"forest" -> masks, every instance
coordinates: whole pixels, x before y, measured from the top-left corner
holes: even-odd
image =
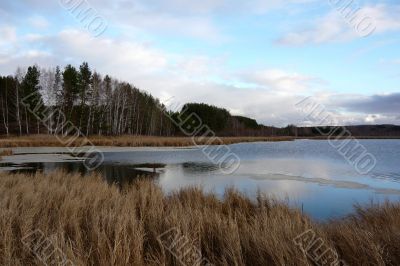
[[[18,69],[15,76],[0,77],[0,111],[1,119],[0,134],[26,135],[39,133],[56,134],[65,133],[61,123],[71,123],[86,135],[121,135],[125,134],[134,135],[169,136],[174,135],[174,127],[170,120],[165,117],[163,107],[158,100],[151,95],[126,82],[121,82],[107,75],[103,77],[98,73],[90,69],[88,63],[84,62],[77,68],[69,64],[62,70],[58,67],[51,69],[40,69],[37,65],[28,67],[26,71]],[[37,106],[44,106],[49,117],[41,117],[45,122],[28,110]],[[42,113],[40,109],[36,108],[35,112]]]
[[[332,128],[300,127],[292,125],[282,128],[262,125],[252,118],[231,115],[228,110],[203,103],[186,103],[181,110],[169,110],[155,97],[129,83],[120,81],[108,75],[103,76],[90,68],[88,62],[84,62],[78,67],[67,65],[62,69],[58,66],[54,68],[47,69],[34,65],[24,69],[18,68],[13,76],[0,76],[0,135],[4,135],[61,134],[69,134],[68,129],[65,125],[72,125],[78,129],[81,135],[118,136],[124,135],[147,136],[183,136],[182,132],[174,121],[182,121],[189,118],[190,114],[196,114],[202,122],[220,136],[283,136],[306,137],[321,136],[321,132],[333,130]],[[389,125],[346,126],[354,136],[400,136],[400,127]]]
[[[219,135],[229,136],[250,135],[272,135],[253,119],[240,116],[232,116],[228,110],[202,103],[189,103],[184,105],[182,109],[174,112],[166,108],[159,100],[148,93],[126,82],[122,82],[107,75],[103,76],[90,68],[88,63],[84,62],[77,68],[69,64],[63,69],[57,66],[53,69],[45,69],[35,65],[29,67],[25,70],[18,68],[14,76],[0,76],[0,135],[62,134],[68,134],[63,126],[67,122],[75,126],[84,135],[106,135],[110,136],[129,135],[154,136],[179,136],[183,134],[173,121],[186,118],[187,114],[196,113],[201,119],[203,124],[208,126]]]

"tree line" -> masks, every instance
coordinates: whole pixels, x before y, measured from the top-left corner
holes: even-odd
[[[182,131],[177,126],[169,117],[176,121],[186,120],[188,114],[195,114],[201,119],[202,123],[221,136],[256,135],[270,135],[275,131],[260,125],[253,119],[241,116],[233,116],[225,109],[202,103],[189,103],[184,105],[181,110],[169,111],[158,99],[126,82],[121,82],[107,75],[103,76],[90,68],[87,62],[83,62],[78,68],[68,65],[63,68],[57,67],[50,69],[45,69],[35,65],[29,67],[25,70],[18,68],[14,76],[0,76],[0,134],[7,135],[52,134],[69,134],[63,126],[66,123],[75,127],[84,135],[140,135],[163,136],[176,136],[183,135]],[[36,114],[41,113],[44,109],[51,115],[44,117]]]
[[[176,134],[174,124],[164,115],[165,108],[156,98],[128,83],[119,81],[107,75],[103,77],[89,67],[88,63],[84,62],[77,68],[69,64],[62,70],[58,66],[53,69],[40,69],[37,65],[31,66],[24,70],[18,68],[14,76],[0,76],[0,117],[1,121],[0,134],[26,135],[44,133],[50,134],[63,133],[61,114],[65,115],[65,120],[79,129],[85,135],[121,135],[125,134],[136,135],[169,136]],[[54,115],[43,122],[31,109],[37,106],[46,107],[48,112]],[[41,112],[36,107],[35,112]]]
[[[206,125],[219,136],[281,136],[306,137],[321,136],[321,132],[332,131],[332,127],[298,127],[291,125],[281,128],[258,124],[256,120],[242,116],[233,116],[226,109],[202,103],[186,103],[180,110],[170,111],[150,94],[126,82],[122,82],[107,75],[103,76],[89,67],[88,63],[84,62],[77,68],[69,64],[63,68],[57,67],[49,69],[45,69],[35,65],[29,67],[25,70],[18,68],[14,76],[0,76],[0,135],[60,134],[68,134],[65,124],[74,126],[84,135],[116,135],[173,136],[183,135],[184,130],[178,129],[178,123],[172,122],[188,120],[184,123],[189,126],[197,126],[193,114],[200,118],[202,125]],[[400,136],[400,126],[384,125],[351,126],[346,128],[355,136]],[[48,112],[48,116],[37,116],[44,111]]]
[[[219,136],[290,136],[288,128],[280,128],[270,127],[258,124],[256,120],[248,117],[231,115],[229,111],[223,108],[203,103],[188,103],[183,106],[181,111],[174,115],[179,116],[178,121],[184,120],[188,120],[185,124],[193,126],[196,126],[197,122],[196,120],[200,119],[203,125],[205,125]],[[191,114],[196,114],[196,117],[195,117]]]

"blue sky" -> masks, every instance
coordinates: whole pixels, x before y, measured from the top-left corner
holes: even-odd
[[[314,123],[305,119],[305,114],[295,108],[296,103],[306,97],[311,96],[329,110],[340,123],[351,124],[386,123],[400,124],[400,5],[397,1],[317,0],[274,0],[270,1],[252,0],[247,1],[207,0],[200,1],[188,0],[118,0],[114,1],[98,0],[85,1],[81,0],[9,0],[0,2],[0,74],[14,74],[17,66],[25,67],[36,63],[45,68],[69,64],[79,65],[83,61],[88,61],[92,68],[103,74],[110,74],[118,79],[128,81],[162,99],[173,98],[180,102],[205,102],[225,107],[235,114],[252,116],[264,124],[282,126],[291,123],[300,125]],[[88,22],[97,16],[98,30],[87,28]],[[82,22],[82,13],[89,8],[91,16]]]

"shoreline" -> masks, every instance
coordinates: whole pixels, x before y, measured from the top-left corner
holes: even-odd
[[[226,145],[243,143],[262,142],[275,142],[301,140],[327,140],[328,138],[323,136],[311,137],[296,137],[290,136],[268,137],[250,137],[252,136],[237,137],[196,138],[186,137],[163,137],[141,136],[120,136],[116,137],[96,136],[92,136],[87,138],[79,137],[70,142],[68,138],[67,139],[68,145],[64,145],[59,141],[57,137],[50,135],[31,135],[33,136],[9,137],[4,136],[0,137],[0,149],[12,148],[35,147],[56,147],[60,148],[68,146],[69,147],[83,147],[92,144],[97,147],[126,147],[147,148],[152,147],[175,148],[189,148],[196,147],[196,145]],[[372,140],[395,139],[400,139],[400,136],[359,136],[351,138],[355,139]]]
[[[226,145],[250,142],[265,142],[288,141],[292,141],[296,139],[293,137],[228,137],[204,138],[195,138],[195,144],[192,137],[164,137],[142,136],[121,136],[115,137],[95,136],[91,136],[87,138],[80,137],[71,141],[67,138],[65,138],[68,145],[63,145],[70,147],[80,147],[92,144],[97,147],[178,147],[191,147],[196,145]],[[36,147],[64,147],[57,137],[50,135],[34,135],[32,136],[10,137],[0,137],[0,148]]]

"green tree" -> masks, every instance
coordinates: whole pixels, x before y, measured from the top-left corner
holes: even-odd
[[[78,81],[78,85],[80,101],[80,107],[79,114],[80,112],[79,121],[79,129],[82,130],[82,122],[85,121],[85,106],[87,102],[87,100],[91,97],[92,93],[91,89],[92,81],[92,73],[87,62],[83,62],[80,66],[79,68]]]
[[[206,125],[210,128],[215,132],[219,132],[227,128],[229,124],[229,119],[231,116],[229,112],[225,109],[216,107],[216,106],[209,105],[202,103],[189,103],[184,105],[180,113],[180,120],[184,121],[189,118],[196,119],[200,118],[201,125]],[[192,122],[188,120],[186,124],[196,124],[196,120]]]
[[[37,125],[38,133],[40,133],[39,119],[36,119],[38,117],[42,117],[41,112],[45,106],[44,105],[42,97],[40,90],[41,88],[39,84],[40,72],[37,66],[29,66],[26,74],[23,80],[21,85],[25,114],[26,131],[29,135],[29,130],[30,124],[33,120],[37,120]]]
[[[71,66],[72,65],[67,65],[64,70],[63,75],[63,104],[62,108],[63,112],[67,115],[67,119],[70,121],[72,120],[73,110],[74,105],[77,99],[79,91],[78,86],[78,73],[75,67]]]

